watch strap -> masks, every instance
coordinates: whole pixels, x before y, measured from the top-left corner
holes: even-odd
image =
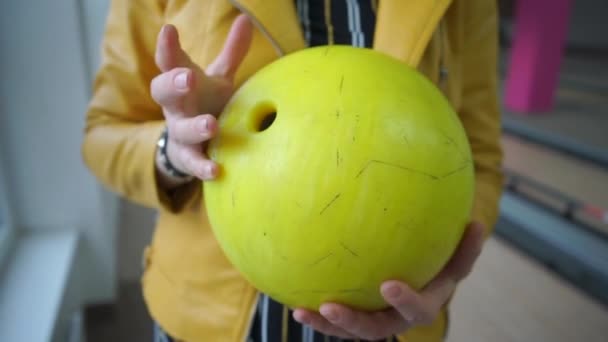
[[[192,178],[192,176],[183,172],[178,169],[173,165],[168,157],[167,153],[167,149],[169,140],[168,131],[167,127],[165,127],[157,143],[157,149],[161,164],[163,168],[166,173],[175,178],[182,179],[187,179]]]

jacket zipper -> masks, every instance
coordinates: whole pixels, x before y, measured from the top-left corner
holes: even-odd
[[[285,53],[278,43],[269,33],[266,29],[256,17],[244,6],[240,2],[236,0],[229,0],[230,3],[242,12],[246,14],[250,18],[254,24],[271,43],[279,55],[284,57]]]

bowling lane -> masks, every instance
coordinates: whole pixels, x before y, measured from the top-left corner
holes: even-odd
[[[608,210],[608,171],[590,163],[583,162],[573,157],[512,137],[505,135],[502,140],[505,156],[504,166],[508,169],[567,195],[577,200],[603,208]],[[608,236],[608,224],[593,220],[584,221],[599,232]],[[546,197],[534,196],[546,203],[556,200]]]

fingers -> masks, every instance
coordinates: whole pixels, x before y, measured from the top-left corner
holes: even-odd
[[[206,73],[209,77],[201,88],[199,94],[199,99],[205,106],[205,111],[215,114],[219,114],[224,106],[231,96],[233,89],[232,83],[237,70],[247,54],[253,37],[253,25],[246,15],[242,14],[237,17],[231,28],[222,50],[211,64],[207,68]]]
[[[235,20],[231,28],[222,50],[213,62],[208,66],[207,71],[209,75],[223,77],[232,80],[239,66],[245,57],[249,49],[253,35],[253,25],[246,15],[240,14]]]
[[[192,116],[202,112],[215,114],[219,114],[231,95],[232,91],[232,84],[225,80],[220,78],[210,79],[203,73],[197,69],[193,69],[180,67],[161,74],[155,77],[151,83],[151,95],[155,101],[171,114],[181,116]]]
[[[400,315],[409,324],[428,324],[432,323],[439,312],[440,307],[435,306],[436,301],[431,302],[426,298],[412,289],[404,283],[397,281],[387,281],[381,285],[381,292],[384,298]]]
[[[350,334],[366,340],[375,340],[382,339],[406,330],[409,326],[408,322],[402,318],[396,310],[390,310],[374,312],[371,313],[354,310],[342,305],[336,304],[324,304],[320,309],[321,314],[332,324],[340,328]]]
[[[398,281],[388,281],[382,284],[381,292],[386,301],[390,304],[407,320],[416,324],[431,324],[439,313],[442,307],[449,299],[456,287],[457,282],[463,278],[469,273],[481,251],[484,233],[484,227],[477,223],[472,223],[467,229],[463,238],[451,259],[441,272],[418,293],[405,284]]]
[[[334,336],[342,338],[354,338],[355,336],[334,325],[327,320],[322,316],[317,313],[311,312],[307,310],[300,309],[296,309],[293,314],[294,319],[302,324],[311,326],[314,329],[326,335],[330,336]]]
[[[204,143],[215,135],[218,129],[218,125],[216,119],[212,115],[206,114],[193,117],[167,117],[168,131],[169,139],[167,143],[167,157],[176,168],[182,172],[196,177],[204,181],[216,178],[219,172],[218,164],[207,158],[203,152]]]
[[[154,78],[151,83],[151,95],[156,102],[171,113],[176,114],[185,114],[186,108],[184,108],[186,95],[192,92],[195,87],[196,79],[193,70],[186,68],[176,68],[163,73]]]
[[[215,76],[219,76],[232,79],[236,71],[249,50],[253,35],[253,25],[245,14],[241,14],[235,20],[231,28],[223,48],[220,53],[208,68],[208,74]],[[155,61],[160,70],[164,72],[177,67],[192,67],[193,63],[185,51],[181,48],[178,31],[173,25],[168,24],[163,26],[158,35],[155,56]]]
[[[158,36],[155,54],[155,60],[156,64],[161,71],[164,72],[177,67],[191,67],[192,63],[189,57],[181,47],[177,29],[172,25],[168,24],[163,26]]]
[[[474,222],[469,225],[453,256],[441,272],[443,276],[447,276],[451,277],[457,281],[461,280],[469,274],[476,260],[479,256],[482,250],[484,238],[485,227],[481,223]]]
[[[427,304],[427,308],[430,308],[432,312],[438,312],[445,302],[447,302],[454,291],[457,283],[469,274],[482,249],[485,227],[478,223],[471,223],[468,227],[459,245],[451,259],[441,272],[422,290],[420,294]]]
[[[174,152],[169,151],[170,158],[173,164],[174,164],[183,172],[194,176],[202,180],[210,180],[216,177],[218,172],[218,166],[212,161],[206,158],[199,147],[192,145],[181,145],[171,141],[168,147],[171,151],[172,148]]]
[[[392,280],[383,283],[380,290],[384,298],[393,308],[388,310],[373,312],[366,312],[354,310],[342,305],[333,303],[325,304],[320,308],[320,314],[313,313],[305,310],[296,310],[293,317],[299,322],[310,325],[315,329],[329,335],[344,337],[355,337],[370,340],[374,340],[401,333],[415,325],[431,325],[439,314],[442,307],[448,300],[452,294],[458,281],[468,274],[480,252],[483,241],[484,227],[474,222],[468,228],[455,253],[442,272],[421,291],[417,292],[404,283]]]
[[[180,46],[178,33],[175,27],[171,25],[165,25],[161,30],[158,37],[155,58],[156,63],[162,73],[151,81],[151,90],[153,98],[167,111],[173,114],[191,116],[201,112],[219,114],[229,99],[233,90],[232,81],[239,66],[249,50],[253,34],[253,25],[245,15],[239,15],[233,24],[221,52],[211,64],[206,72],[192,62],[188,55]]]
[[[175,142],[186,145],[202,143],[212,138],[217,131],[217,127],[218,127],[216,119],[211,115],[207,114],[205,115],[201,115],[194,117],[179,117],[168,121],[169,134]]]

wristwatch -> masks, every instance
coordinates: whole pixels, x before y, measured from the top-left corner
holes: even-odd
[[[157,155],[158,161],[157,165],[161,170],[164,174],[169,176],[177,181],[188,181],[194,178],[194,177],[179,170],[172,164],[168,157],[167,153],[167,149],[169,140],[168,135],[168,130],[166,126],[162,133],[157,142]]]

